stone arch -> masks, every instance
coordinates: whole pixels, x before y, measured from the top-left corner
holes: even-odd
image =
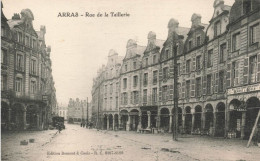
[[[106,130],[112,130],[113,128],[113,114],[109,113],[108,116],[108,129]]]
[[[7,128],[9,121],[10,117],[9,119],[9,112],[10,108],[7,102],[3,101],[1,101],[1,129],[3,130],[7,130]]]
[[[255,97],[250,97],[246,102],[246,112],[245,129],[245,139],[249,139],[250,135],[252,131],[252,129],[254,125],[258,112],[260,108],[260,103],[259,98]],[[259,120],[258,122],[260,122]]]
[[[184,125],[184,133],[189,134],[191,134],[192,122],[192,118],[191,107],[189,106],[187,106],[184,108],[185,114],[184,120],[185,118]]]
[[[210,134],[212,130],[211,131],[209,130],[213,128],[214,115],[213,113],[214,109],[211,103],[207,103],[209,104],[206,104],[204,111],[205,111],[205,124],[204,126],[203,124],[205,133]]]
[[[118,117],[119,119],[119,114],[115,113],[117,114],[113,114],[115,115],[113,116],[115,121],[115,129],[113,130],[118,130],[119,128],[119,124]]]
[[[160,109],[160,122],[161,120],[160,124],[161,122],[160,126],[163,131],[169,131],[169,121],[170,117],[169,116],[170,112],[169,108],[165,107],[164,107]]]
[[[215,132],[215,136],[224,137],[225,133],[225,113],[226,109],[225,104],[226,103],[220,102],[216,105],[216,123]]]
[[[123,128],[121,129],[126,130],[126,126],[128,119],[128,115],[129,113],[127,109],[124,109],[120,110],[120,118],[119,118],[121,123],[120,128]]]
[[[197,105],[196,107],[195,105],[194,120],[194,124],[193,129],[192,131],[196,134],[200,134],[202,130],[201,126],[202,128],[202,107],[201,105]]]
[[[16,103],[13,103],[11,110],[11,123],[12,123],[14,127],[12,128],[18,128],[22,129],[26,126],[24,124],[27,122],[24,122],[26,115],[23,114],[26,112],[26,106],[23,104],[18,102],[14,102]]]
[[[138,123],[138,119],[140,111],[139,109],[132,109],[130,112],[130,123],[129,127],[130,125],[130,130],[135,131],[137,130]]]

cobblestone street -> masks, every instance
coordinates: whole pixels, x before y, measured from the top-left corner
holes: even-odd
[[[67,124],[65,130],[58,134],[56,130],[51,130],[40,132],[30,132],[29,136],[27,132],[8,134],[2,134],[2,160],[6,160],[33,161],[37,160],[41,161],[49,160],[53,161],[66,160],[96,160],[100,161],[107,160],[132,160],[136,161],[141,160],[163,160],[161,161],[170,160],[253,160],[260,160],[259,148],[255,146],[248,148],[245,147],[247,141],[241,140],[228,140],[215,138],[195,136],[179,136],[179,141],[175,142],[171,141],[171,134],[155,134],[140,134],[135,132],[115,131],[98,131],[95,129],[90,129],[82,128],[78,125],[73,125]],[[26,146],[19,145],[21,140],[27,140],[31,138],[35,139],[35,143],[30,143]],[[208,155],[200,155],[203,153]]]

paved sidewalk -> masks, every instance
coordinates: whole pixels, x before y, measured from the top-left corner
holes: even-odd
[[[15,161],[13,160],[20,161],[25,161],[29,160],[26,158],[30,158],[33,153],[33,151],[35,151],[39,149],[52,141],[53,138],[57,135],[58,131],[56,130],[47,130],[43,131],[12,131],[1,133],[1,159],[4,160],[8,160]],[[28,145],[20,145],[20,141],[25,140],[29,141],[29,139],[35,139],[35,143],[28,143]]]
[[[174,153],[180,153],[183,155],[188,156],[193,160],[249,160],[256,161],[260,160],[260,148],[253,145],[246,149],[247,140],[233,139],[216,138],[207,136],[189,135],[180,135],[177,142],[172,140],[172,134],[141,134],[136,132],[116,131],[99,131],[111,135],[116,135],[124,139],[146,144],[148,147],[162,151],[162,150],[166,152],[173,153],[170,155],[174,155]]]

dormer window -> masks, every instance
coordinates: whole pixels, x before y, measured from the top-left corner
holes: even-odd
[[[136,69],[136,62],[133,62],[133,68]]]
[[[156,63],[156,55],[153,55],[153,63]]]
[[[250,12],[252,7],[252,6],[251,2],[252,4],[251,0],[244,0],[243,3],[243,14],[246,14]]]
[[[148,66],[148,58],[146,58],[145,61],[145,66]]]
[[[197,45],[198,47],[201,43],[201,37],[199,35],[197,38]]]
[[[125,65],[125,71],[127,71],[127,65]]]
[[[189,40],[188,45],[188,49],[191,50],[192,48],[192,40]]]
[[[220,21],[217,21],[214,26],[214,33],[215,37],[221,34],[221,28]]]
[[[165,52],[165,59],[168,59],[169,55],[169,50],[168,48]]]

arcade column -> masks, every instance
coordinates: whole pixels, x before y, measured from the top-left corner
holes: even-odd
[[[148,127],[146,128],[150,129],[151,121],[151,112],[149,111],[147,111],[148,117]]]
[[[243,111],[242,114],[241,127],[241,138],[242,140],[245,136],[245,130],[246,116],[246,111]]]
[[[170,109],[170,111],[169,118],[170,116],[169,121],[169,133],[172,133],[172,125],[173,115],[171,111]]]
[[[192,134],[194,130],[194,126],[195,118],[195,113],[192,113],[192,120],[191,133]]]
[[[107,117],[107,130],[109,130],[109,114]]]

